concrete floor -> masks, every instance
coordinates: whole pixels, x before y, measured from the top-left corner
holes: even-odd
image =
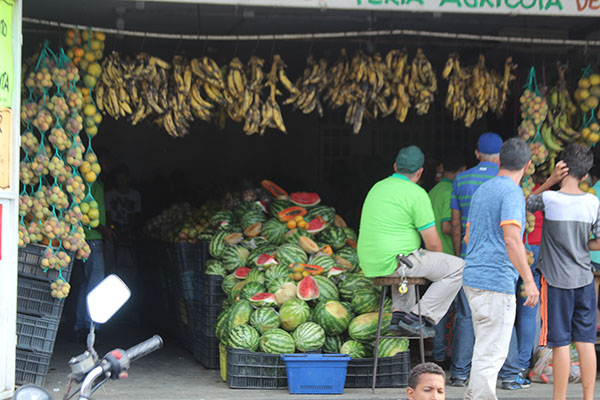
[[[272,400],[301,398],[340,399],[339,395],[292,396],[285,390],[251,390],[229,389],[225,383],[221,381],[218,371],[205,369],[194,360],[189,352],[182,347],[177,342],[166,337],[164,348],[134,363],[131,368],[128,379],[120,381],[109,381],[96,392],[93,398],[97,400],[108,399],[130,399],[190,400],[217,399],[264,400],[266,397]],[[53,394],[55,399],[62,399],[64,387],[69,370],[67,363],[70,357],[81,353],[84,349],[83,345],[66,341],[60,330],[45,387]],[[97,352],[101,355],[116,347],[127,348],[151,336],[152,332],[141,333],[130,326],[113,326],[110,332],[100,333],[97,342]],[[552,399],[552,385],[544,384],[532,384],[531,388],[515,391],[498,390],[497,394],[500,399]],[[377,389],[374,395],[370,389],[346,389],[343,399],[374,399],[381,400],[406,398],[404,389]],[[447,387],[447,399],[463,399],[464,389]],[[582,399],[581,385],[571,384],[568,393],[569,399]],[[600,381],[595,392],[600,400]]]

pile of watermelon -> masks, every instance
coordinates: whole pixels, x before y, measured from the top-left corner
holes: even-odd
[[[299,352],[321,352],[350,354],[354,358],[372,357],[380,302],[380,291],[373,286],[371,279],[364,276],[358,264],[356,249],[356,234],[331,207],[321,205],[318,195],[310,193],[289,196],[280,188],[273,190],[265,186],[274,196],[269,203],[245,202],[232,210],[218,212],[209,220],[215,232],[210,242],[209,251],[212,258],[205,263],[205,274],[224,276],[222,288],[227,297],[216,323],[216,335],[222,343],[233,348],[276,354]],[[408,349],[408,341],[404,339],[382,339],[380,343],[380,357],[390,357]],[[388,327],[391,319],[391,298],[385,301],[384,327]],[[305,228],[289,228],[288,220],[300,217]]]

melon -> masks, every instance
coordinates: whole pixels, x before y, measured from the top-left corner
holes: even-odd
[[[240,223],[243,230],[245,231],[258,222],[261,222],[261,226],[262,228],[262,223],[266,222],[266,215],[261,211],[256,210],[252,210],[245,213],[241,219]]]
[[[306,207],[310,207],[315,206],[320,203],[321,199],[317,193],[312,192],[294,192],[289,195],[289,200],[296,205]]]
[[[318,298],[320,293],[319,291],[319,287],[312,276],[305,276],[299,283],[297,287],[297,292],[296,294],[298,298],[306,301],[313,300]]]
[[[229,299],[233,301],[239,300],[239,296],[242,289],[248,282],[245,280],[241,280],[243,281],[238,281],[229,292]]]
[[[254,223],[244,230],[244,234],[248,237],[253,238],[257,236],[261,233],[262,227],[262,222],[259,221]]]
[[[244,267],[238,267],[233,273],[234,276],[238,279],[246,279],[250,271],[250,268]]]
[[[328,206],[321,205],[310,208],[307,214],[307,220],[311,220],[319,216],[323,218],[326,224],[330,225],[334,223],[335,217],[335,209]]]
[[[220,262],[216,260],[208,260],[205,265],[204,272],[204,274],[209,275],[219,275],[223,277],[227,276],[227,272],[226,270]],[[209,264],[209,261],[213,261],[211,262]]]
[[[275,295],[271,293],[259,292],[249,298],[250,303],[255,307],[262,307],[267,306],[272,307],[276,305],[277,303]]]
[[[243,234],[239,233],[233,233],[226,235],[224,238],[225,243],[231,246],[233,246],[239,244],[243,239]]]
[[[311,254],[315,253],[319,251],[319,247],[313,240],[306,236],[302,236],[298,239],[298,243],[302,249],[306,251],[307,253]]]
[[[210,242],[209,247],[209,253],[212,257],[217,258],[221,257],[225,251],[227,246],[224,240],[228,233],[224,231],[218,231],[213,237]]]
[[[270,216],[274,218],[278,221],[278,216],[279,212],[287,208],[294,206],[295,205],[288,200],[282,199],[277,199],[272,201],[271,201],[269,205],[269,212]]]
[[[309,236],[309,234],[306,230],[298,228],[295,228],[290,230],[285,234],[284,238],[284,242],[287,243],[299,244],[299,241],[301,237],[305,236]]]
[[[335,260],[330,257],[326,255],[318,255],[320,256],[312,257],[310,260],[310,264],[314,265],[318,265],[322,267],[326,273],[327,272],[332,268],[335,267]]]
[[[233,214],[231,211],[227,210],[221,210],[212,215],[209,221],[209,225],[214,228],[215,228],[222,225],[223,224],[231,224],[233,220]]]
[[[296,294],[297,290],[295,283],[291,282],[287,282],[282,285],[275,293],[276,298],[277,302],[280,306],[288,301],[296,298]]]
[[[348,226],[347,225],[344,219],[340,215],[336,214],[335,213],[334,220],[334,225],[338,227],[344,228]]]
[[[272,280],[268,282],[267,288],[269,292],[274,293],[275,293],[286,283],[293,283],[294,281],[287,275],[285,276],[279,277]]]

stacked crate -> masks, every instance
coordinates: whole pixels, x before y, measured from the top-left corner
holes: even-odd
[[[221,311],[222,306],[225,296],[221,288],[223,277],[216,275],[204,275],[201,282],[202,286],[201,292],[200,317],[196,322],[196,331],[194,339],[194,358],[206,368],[211,369],[219,369],[219,341],[216,335],[215,329],[218,315]]]
[[[16,376],[16,384],[33,383],[43,385],[46,377],[61,317],[64,301],[51,296],[50,284],[60,276],[68,283],[71,275],[72,263],[60,271],[51,269],[45,272],[41,265],[45,247],[38,245],[30,245],[19,250],[18,259],[17,323]]]

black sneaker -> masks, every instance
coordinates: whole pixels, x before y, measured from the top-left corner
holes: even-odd
[[[419,337],[420,335],[419,320],[418,316],[412,313],[401,313],[400,319],[398,323],[399,328],[411,334],[409,336]],[[422,324],[423,338],[431,338],[435,336],[435,331],[431,323],[430,323],[423,318],[421,318]]]
[[[519,374],[515,380],[513,381],[506,382],[502,382],[502,389],[505,390],[517,390],[529,388],[531,386],[531,382],[530,381]]]
[[[464,379],[455,377],[451,377],[448,382],[448,385],[455,387],[466,387],[467,385],[467,379]]]

